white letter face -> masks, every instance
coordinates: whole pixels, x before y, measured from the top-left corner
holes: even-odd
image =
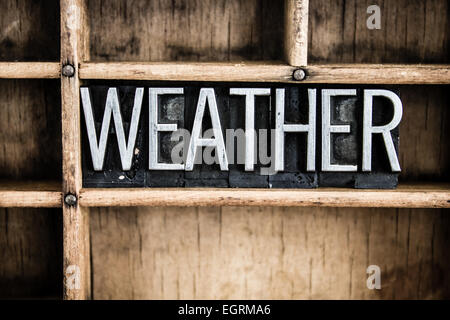
[[[192,172],[197,152],[198,147],[215,147],[221,170],[228,171],[228,162],[222,130],[218,110],[214,89],[212,88],[202,88],[200,91],[194,123],[186,161],[185,170]],[[202,124],[206,103],[208,103],[209,111],[210,111],[212,127],[214,134],[214,138],[207,139],[202,137]]]
[[[381,289],[381,271],[379,266],[375,265],[371,265],[367,268],[366,273],[370,275],[367,279],[366,284],[368,289],[372,290],[375,289]]]
[[[80,89],[82,102],[90,147],[94,170],[99,171],[103,170],[103,165],[108,137],[110,126],[111,114],[113,115],[117,140],[121,159],[122,169],[125,171],[130,170],[133,156],[137,132],[140,116],[143,97],[143,88],[136,88],[134,103],[130,125],[128,143],[126,143],[123,122],[116,88],[110,88],[108,91],[101,130],[99,143],[97,143],[97,135],[94,121],[89,89],[84,87]]]
[[[255,96],[269,96],[271,88],[230,88],[230,95],[246,95],[245,110],[245,142],[246,140],[245,149],[245,171],[254,171],[255,155],[255,135],[256,137],[255,128]]]
[[[183,170],[185,166],[181,163],[158,163],[158,157],[159,149],[158,132],[172,132],[177,131],[177,124],[162,124],[158,123],[158,113],[159,109],[158,96],[169,94],[175,95],[176,94],[183,94],[183,88],[149,88],[149,170]]]
[[[315,171],[316,136],[316,89],[308,89],[308,101],[309,105],[308,110],[308,124],[285,124],[285,89],[276,89],[276,95],[275,138],[275,171],[284,171],[284,134],[286,133],[307,132],[307,171]]]
[[[322,92],[322,171],[347,172],[353,172],[357,171],[357,165],[345,165],[331,164],[331,133],[350,133],[350,125],[331,125],[331,96],[356,96],[356,89],[324,89]]]
[[[82,116],[82,143],[83,187],[194,187],[207,186],[237,188],[306,188],[339,187],[362,189],[392,189],[398,186],[399,158],[399,126],[403,111],[398,90],[390,87],[386,90],[380,87],[370,88],[363,84],[352,86],[309,87],[292,84],[257,84],[256,88],[244,87],[240,84],[215,83],[213,87],[204,87],[199,83],[153,87],[150,81],[145,89],[132,84],[112,87],[92,83],[90,87],[80,87],[80,105]],[[165,173],[157,170],[177,170],[178,172]],[[141,111],[144,100],[145,108]]]
[[[363,154],[362,171],[371,171],[372,151],[372,135],[378,133],[382,134],[391,168],[393,172],[399,172],[401,171],[397,155],[391,133],[399,124],[401,120],[403,110],[400,98],[393,92],[386,90],[364,90],[364,100],[363,123]],[[373,126],[372,122],[373,108],[373,97],[380,96],[387,98],[392,102],[393,110],[393,117],[390,123],[382,126]]]

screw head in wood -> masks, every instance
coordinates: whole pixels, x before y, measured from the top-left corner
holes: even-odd
[[[298,69],[296,69],[293,73],[293,77],[295,80],[300,81],[304,80],[306,78],[306,74],[305,70],[304,70],[300,68]]]
[[[63,65],[62,71],[62,75],[68,77],[72,77],[75,73],[75,69],[72,65],[68,64],[64,66]]]
[[[66,205],[71,206],[75,206],[77,203],[77,197],[75,195],[71,194],[66,194],[64,198],[64,201]]]

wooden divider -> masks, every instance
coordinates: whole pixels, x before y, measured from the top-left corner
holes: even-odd
[[[88,299],[90,295],[89,219],[89,213],[87,209],[79,206],[77,199],[82,185],[81,164],[80,117],[80,98],[79,91],[80,83],[78,70],[80,61],[88,58],[87,32],[86,7],[85,0],[61,0],[60,4],[61,14],[61,65],[63,69],[68,68],[61,78],[62,116],[63,175],[63,245],[64,299],[76,300],[81,299]],[[75,195],[75,199],[66,197]],[[73,68],[71,73],[70,65]]]
[[[285,42],[284,44],[286,61],[293,66],[306,66],[308,53],[307,47],[308,43],[308,18],[309,0],[285,0]]]
[[[0,78],[9,79],[55,79],[60,77],[60,63],[56,62],[0,62]]]
[[[62,202],[61,187],[61,183],[56,181],[46,182],[13,182],[8,181],[0,183],[0,207],[27,207],[44,208],[61,207]]]
[[[137,62],[101,63],[90,62],[80,64],[80,79],[105,79],[177,81],[222,81],[255,82],[301,83],[316,84],[421,84],[450,84],[450,65],[416,64],[405,65],[399,64],[338,64],[308,65],[302,69],[307,73],[302,81],[294,80],[293,73],[297,68],[281,62],[244,62],[240,63],[224,62],[217,63],[155,62]]]
[[[106,206],[177,206],[184,207],[207,206],[262,206],[267,207],[271,206],[319,207],[380,207],[387,208],[391,207],[402,208],[450,208],[450,186],[446,184],[425,185],[403,185],[394,190],[361,190],[338,188],[325,188],[304,190],[290,189],[231,189],[209,188],[185,189],[174,190],[169,188],[135,189],[82,189],[80,199],[82,205],[95,207]]]

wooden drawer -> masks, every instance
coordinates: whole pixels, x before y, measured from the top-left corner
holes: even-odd
[[[450,192],[449,113],[450,55],[447,1],[383,1],[381,5],[382,29],[372,31],[366,27],[367,3],[329,0],[243,1],[133,1],[65,0],[44,2],[7,0],[0,4],[0,213],[0,228],[7,230],[0,239],[0,246],[8,263],[0,265],[0,297],[62,297],[66,299],[145,298],[232,299],[348,298],[353,299],[388,298],[449,298],[448,258]],[[81,187],[79,86],[92,79],[180,81],[215,81],[389,85],[399,86],[404,112],[400,133],[400,184],[397,190],[318,189],[314,190],[182,189],[93,189]],[[371,264],[379,265],[383,275],[382,290],[371,291],[365,287],[366,269]],[[292,74],[301,67],[307,78],[296,80]],[[75,272],[81,277],[74,288],[72,281]],[[42,242],[42,251],[37,250],[36,242]]]

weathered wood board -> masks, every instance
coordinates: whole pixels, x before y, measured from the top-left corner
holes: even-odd
[[[62,287],[62,222],[60,209],[10,208],[0,208],[0,298],[4,299],[19,298],[50,298],[54,299],[61,297]]]
[[[59,95],[59,82],[55,80],[0,80],[0,181],[29,181],[61,180],[61,123]],[[60,209],[0,208],[0,298],[24,298],[59,297],[62,289],[62,226]]]
[[[226,207],[198,208],[172,207],[158,208],[91,208],[91,224],[93,255],[93,296],[97,299],[434,299],[449,297],[450,292],[448,245],[449,214],[444,210],[422,209],[370,209]],[[374,264],[381,267],[381,290],[368,290],[366,268]]]
[[[93,297],[97,299],[196,298],[321,298],[382,299],[448,298],[450,284],[448,250],[448,210],[347,209],[293,208],[141,208],[107,208],[91,209],[91,225],[93,269]],[[90,0],[91,20],[91,56],[95,61],[173,61],[262,60],[261,50],[273,50],[266,43],[278,44],[282,38],[281,11],[274,7],[269,10],[275,23],[269,23],[272,30],[264,30],[254,13],[272,1],[183,1],[170,3],[151,1],[152,10],[142,10],[148,1],[138,1],[140,7],[133,7],[128,1],[118,1],[112,6],[100,1]],[[397,0],[376,1],[381,6],[382,29],[373,31],[366,28],[367,8],[372,1],[310,0],[308,61],[324,63],[445,63],[449,61],[448,0],[419,1]],[[450,131],[448,87],[426,86],[407,86],[400,89],[405,111],[401,125],[400,162],[402,169],[399,179],[415,181],[450,181],[450,154],[445,133]],[[367,265],[378,261],[382,270],[382,290],[368,290],[365,286]],[[192,36],[209,35],[212,43],[201,42],[180,32],[163,32],[168,25],[170,30],[187,30],[188,20]],[[120,48],[125,42],[134,39],[134,51]],[[244,51],[237,50],[255,43],[258,50]],[[157,40],[167,44],[179,44],[177,52]],[[282,58],[280,52],[263,58]],[[272,222],[282,220],[284,228],[272,228],[281,225]],[[241,31],[237,34],[232,31],[239,25]],[[222,31],[221,36],[207,28]],[[165,10],[155,10],[161,5],[167,6]],[[246,19],[238,19],[241,12]]]
[[[49,1],[18,0],[14,1],[7,0],[0,3],[0,61],[58,61],[59,57],[59,45],[60,41],[59,32],[59,1],[55,0]]]

